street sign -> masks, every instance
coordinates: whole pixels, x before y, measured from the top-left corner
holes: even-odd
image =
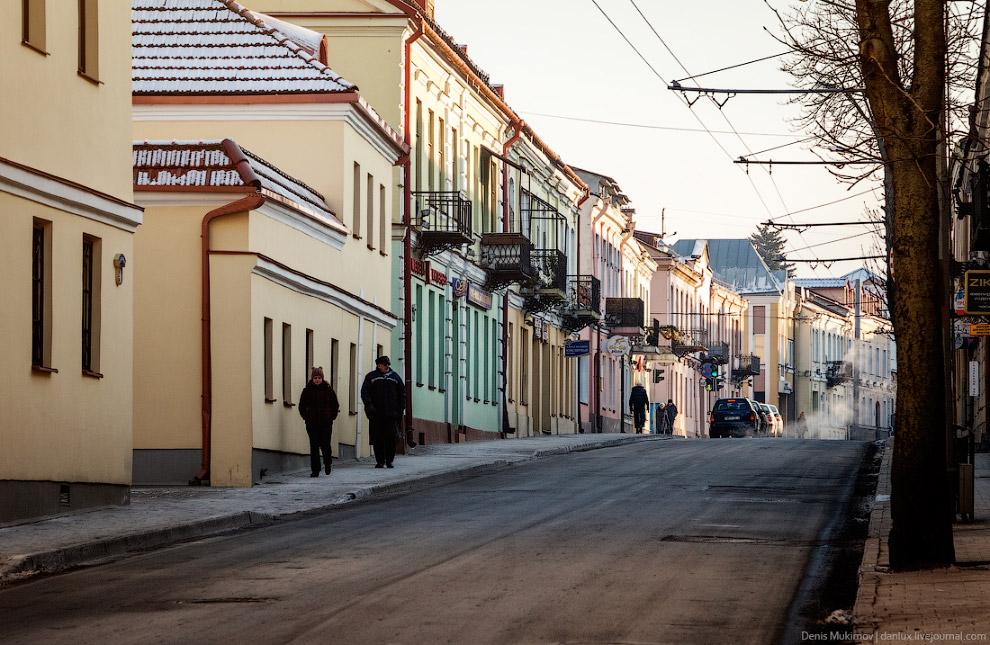
[[[969,396],[979,396],[979,361],[969,361]]]
[[[706,378],[711,378],[716,375],[713,369],[713,363],[704,363],[702,366],[702,376]]]
[[[990,324],[970,324],[970,329],[969,336],[990,336]]]
[[[590,340],[581,340],[577,341],[569,340],[565,342],[565,357],[575,357],[589,355],[590,353]]]

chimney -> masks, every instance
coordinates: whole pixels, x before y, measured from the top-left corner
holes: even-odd
[[[505,100],[504,91],[504,84],[494,84],[490,86],[497,96],[504,101]]]
[[[468,56],[468,47],[467,45],[457,44],[456,47],[464,56]]]
[[[430,20],[434,20],[434,0],[414,0],[416,5],[419,7],[426,17]]]

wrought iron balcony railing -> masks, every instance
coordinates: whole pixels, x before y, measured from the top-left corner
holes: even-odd
[[[679,356],[684,356],[688,354],[708,350],[708,329],[681,329],[677,340],[672,341],[672,348],[674,353]]]
[[[566,257],[561,251],[554,249],[535,249],[531,252],[532,264],[536,272],[537,281],[534,287],[535,293],[562,301],[566,299],[567,293],[567,268]]]
[[[413,221],[419,232],[420,245],[426,254],[447,248],[473,243],[474,239],[472,224],[472,204],[462,191],[443,191],[427,192],[419,191],[413,193],[416,198],[416,211]]]
[[[511,283],[521,283],[530,281],[536,277],[536,270],[533,264],[532,253],[532,244],[522,233],[485,233],[481,239],[481,265],[488,270],[489,275],[487,289],[493,290]]]
[[[827,361],[826,387],[830,388],[834,387],[842,383],[852,381],[852,364],[844,361]]]
[[[643,299],[637,298],[606,298],[606,314],[607,324],[611,327],[636,328],[642,329],[644,325],[645,311]]]
[[[569,275],[568,280],[568,300],[571,304],[574,315],[585,318],[600,319],[601,315],[601,284],[599,279],[590,275]]]
[[[733,374],[744,377],[759,375],[761,371],[760,366],[760,358],[755,355],[737,355],[733,357]]]
[[[729,360],[729,344],[723,341],[717,341],[709,346],[707,350],[707,355],[709,360],[721,364],[727,364]]]

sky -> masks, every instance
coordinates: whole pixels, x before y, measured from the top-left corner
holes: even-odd
[[[492,83],[504,84],[506,101],[566,163],[614,178],[635,206],[637,229],[665,233],[668,242],[691,238],[744,238],[768,219],[795,224],[861,220],[881,206],[880,182],[841,185],[824,166],[746,166],[732,162],[741,156],[792,143],[752,158],[776,161],[817,160],[805,144],[792,144],[808,135],[792,124],[799,108],[788,104],[790,95],[735,94],[720,108],[707,97],[689,93],[690,108],[681,93],[666,89],[670,82],[781,53],[786,49],[767,32],[779,33],[777,19],[764,0],[515,0],[436,0],[436,20],[489,76]],[[864,226],[820,227],[785,234],[788,258],[818,261],[797,264],[797,277],[837,277],[862,265],[876,269],[876,261],[828,262],[833,259],[877,254],[878,238]],[[779,57],[681,82],[685,86],[733,89],[783,89],[792,87],[792,79],[779,69]],[[786,9],[793,0],[770,0],[776,9]]]

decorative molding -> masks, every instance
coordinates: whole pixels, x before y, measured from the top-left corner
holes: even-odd
[[[128,232],[134,233],[143,220],[142,208],[135,204],[130,203],[59,177],[0,158],[0,190],[7,193]]]
[[[339,307],[358,316],[372,321],[387,328],[390,332],[398,323],[398,317],[363,299],[332,284],[321,281],[299,272],[294,271],[269,259],[259,255],[253,273],[281,286]]]

